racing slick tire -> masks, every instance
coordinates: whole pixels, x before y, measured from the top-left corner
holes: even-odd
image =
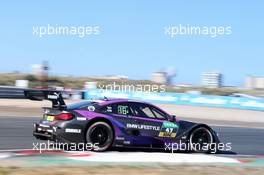
[[[114,134],[113,130],[109,124],[105,122],[99,121],[101,122],[96,122],[91,125],[87,130],[86,135],[86,139],[87,143],[90,143],[94,145],[94,147],[93,151],[97,151],[100,152],[108,150],[110,148],[111,148],[114,138]]]
[[[209,129],[205,127],[199,127],[195,129],[191,132],[191,133],[189,137],[189,142],[190,148],[192,152],[201,153],[211,153],[212,149],[215,149],[211,146],[216,146],[213,144],[214,140],[213,135]]]

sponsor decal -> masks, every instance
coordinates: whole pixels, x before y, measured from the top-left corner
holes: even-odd
[[[112,113],[112,107],[111,106],[107,106],[107,112]]]
[[[93,106],[88,106],[88,110],[91,111],[95,111],[95,107]]]
[[[81,121],[85,121],[87,119],[84,117],[77,117],[77,120]]]
[[[53,130],[51,129],[47,129],[37,128],[38,131],[43,131],[53,133]]]
[[[137,129],[148,130],[152,130],[159,131],[160,129],[160,127],[158,126],[147,125],[135,124],[127,123],[126,127],[129,128]]]
[[[55,93],[52,95],[48,95],[47,98],[50,99],[56,99],[54,100],[58,99],[59,95],[60,94]]]
[[[172,122],[163,122],[161,131],[159,133],[159,137],[172,137],[170,138],[176,137],[177,133],[177,131],[179,127],[176,123]]]
[[[67,133],[81,133],[81,129],[80,129],[66,128],[65,131]]]
[[[118,137],[117,135],[116,140],[125,140],[125,138],[123,137]]]
[[[176,123],[170,122],[163,122],[162,127],[163,128],[179,128],[179,127]]]
[[[49,126],[47,125],[39,124],[39,126],[49,128]]]
[[[123,144],[130,145],[131,144],[130,141],[124,141]]]
[[[159,135],[159,137],[176,137],[176,132],[171,133],[167,132],[160,132]]]
[[[49,121],[42,121],[43,124],[49,124],[51,122]]]

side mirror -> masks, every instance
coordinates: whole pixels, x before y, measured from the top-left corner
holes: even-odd
[[[176,122],[176,116],[174,115],[173,114],[171,118],[172,122]]]

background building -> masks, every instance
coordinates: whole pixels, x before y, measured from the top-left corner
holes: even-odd
[[[153,73],[152,74],[152,81],[157,83],[164,84],[168,84],[167,75],[167,73],[165,72],[155,72]]]
[[[42,74],[42,64],[33,64],[32,67],[32,73],[31,71],[32,75],[39,76]]]
[[[217,72],[206,72],[202,74],[202,86],[210,88],[218,88],[222,87],[222,81],[223,77],[221,73]]]
[[[264,76],[260,77],[262,76],[247,76],[246,79],[245,83],[245,87],[249,89],[264,89]]]
[[[176,72],[175,68],[171,67],[167,67],[169,68],[163,69],[160,71],[152,73],[152,79],[150,79],[154,82],[167,85],[171,85],[173,84],[173,80],[175,76],[176,78]]]

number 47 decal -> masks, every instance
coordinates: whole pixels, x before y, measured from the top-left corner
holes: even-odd
[[[166,128],[166,131],[165,129],[166,133],[171,134],[173,132],[173,128]]]
[[[178,127],[179,126],[175,123],[171,122],[163,122],[161,129],[161,131],[159,133],[159,137],[175,137],[177,133]]]

